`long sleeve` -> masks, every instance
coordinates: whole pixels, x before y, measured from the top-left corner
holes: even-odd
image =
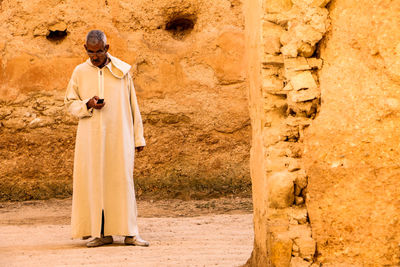
[[[90,99],[91,98],[82,100],[79,94],[79,90],[76,79],[76,72],[74,69],[74,71],[68,85],[64,100],[64,103],[71,114],[79,118],[91,117],[93,114],[93,108],[92,108],[88,110],[86,104]]]
[[[144,133],[142,120],[137,101],[137,99],[133,82],[131,77],[128,73],[128,83],[130,94],[130,102],[131,108],[134,124],[134,129],[135,147],[139,147],[147,145],[146,144],[144,137]]]

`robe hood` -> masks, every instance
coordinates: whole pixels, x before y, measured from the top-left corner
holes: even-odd
[[[104,67],[110,68],[109,69],[110,71],[115,77],[120,79],[124,78],[126,74],[130,71],[131,67],[129,64],[107,53],[108,57],[109,57],[111,62]],[[86,61],[90,66],[95,67],[91,62],[90,59],[86,59],[88,60]]]

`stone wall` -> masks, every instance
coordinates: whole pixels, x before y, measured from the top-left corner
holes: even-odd
[[[316,45],[322,38],[327,29],[328,24],[327,11],[324,7],[324,3],[308,3],[299,1],[293,4],[289,0],[281,5],[264,2],[265,13],[263,18],[262,35],[263,50],[261,76],[263,81],[261,87],[264,106],[264,123],[262,133],[265,150],[265,170],[267,177],[268,203],[268,224],[269,259],[272,266],[304,265],[309,267],[316,259],[316,243],[312,236],[305,200],[307,196],[308,177],[302,163],[303,151],[304,133],[318,113],[320,108],[320,89],[318,85],[318,71],[322,66],[322,60],[316,57]]]
[[[90,1],[62,0],[45,1],[41,0],[27,1],[3,0],[0,4],[0,64],[0,200],[18,200],[70,196],[74,140],[77,120],[66,114],[63,105],[63,96],[73,68],[87,58],[83,46],[85,35],[91,29],[97,28],[106,31],[111,49],[110,53],[132,64],[132,72],[143,118],[148,147],[136,157],[135,181],[138,196],[193,198],[233,195],[250,196],[251,188],[249,171],[250,125],[247,102],[247,89],[244,67],[244,27],[240,0],[210,1],[191,0],[131,1],[104,0]]]
[[[399,100],[398,35],[400,5],[389,1],[376,2],[335,0],[326,7],[329,1],[296,0],[266,1],[248,1],[246,12],[246,30],[248,46],[257,50],[255,58],[250,58],[248,69],[249,77],[262,80],[249,89],[254,96],[258,93],[259,99],[250,98],[252,122],[260,127],[253,139],[263,137],[262,150],[252,147],[252,151],[259,151],[258,155],[252,154],[251,167],[260,169],[252,172],[253,185],[263,185],[263,190],[254,190],[255,247],[247,265],[256,266],[396,266],[400,264],[399,225],[399,150],[398,140],[400,132],[395,128],[399,121]],[[264,105],[264,113],[256,112],[261,98]],[[264,13],[256,18],[254,8],[262,8]],[[257,162],[262,154],[262,165]],[[259,32],[259,36],[252,34],[254,30]],[[258,20],[262,23],[257,24],[252,20]],[[252,146],[262,145],[253,142]]]

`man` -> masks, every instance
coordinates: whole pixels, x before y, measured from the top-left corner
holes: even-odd
[[[64,101],[70,113],[79,118],[76,140],[73,179],[73,192],[72,215],[71,221],[73,238],[95,238],[86,244],[89,248],[113,243],[112,235],[120,235],[125,236],[125,244],[129,245],[148,246],[148,242],[139,237],[137,222],[137,210],[133,182],[134,150],[141,152],[145,145],[142,121],[132,80],[129,73],[130,65],[108,54],[109,47],[104,32],[97,30],[93,30],[88,33],[85,46],[89,59],[75,68],[68,86]]]

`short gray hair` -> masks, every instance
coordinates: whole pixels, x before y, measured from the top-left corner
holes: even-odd
[[[107,39],[105,33],[100,30],[92,30],[87,34],[86,39],[86,43],[91,42],[92,42],[96,43],[101,41],[105,46],[107,43]]]

